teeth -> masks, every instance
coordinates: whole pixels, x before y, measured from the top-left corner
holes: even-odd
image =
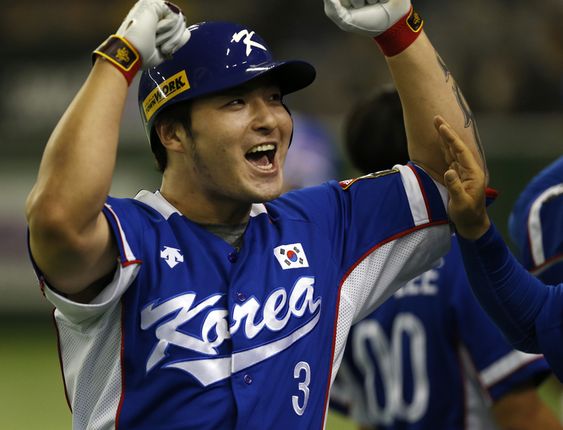
[[[264,145],[259,145],[249,150],[248,153],[254,153],[262,151],[271,151],[275,149],[275,146],[272,144],[262,144]]]

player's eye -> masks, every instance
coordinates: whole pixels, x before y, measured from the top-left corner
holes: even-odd
[[[282,96],[280,92],[275,92],[270,95],[270,100],[276,102],[281,102],[282,100]]]
[[[233,106],[242,105],[246,102],[243,101],[245,100],[241,98],[237,98],[227,101],[229,102],[225,104],[228,106]]]

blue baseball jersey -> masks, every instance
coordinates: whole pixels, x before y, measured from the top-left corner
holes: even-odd
[[[548,375],[549,368],[542,356],[529,354],[514,350],[480,307],[473,295],[464,270],[459,247],[454,239],[451,251],[442,259],[439,265],[406,284],[367,318],[353,326],[348,339],[344,357],[331,394],[331,405],[365,426],[388,430],[397,429],[483,430],[496,429],[490,409],[492,403],[521,384]]]
[[[563,156],[536,175],[525,188],[518,199],[509,220],[509,229],[511,237],[519,249],[519,258],[525,268],[548,284],[557,284],[563,281],[563,217]]]
[[[515,347],[530,352],[541,352],[560,381],[563,381],[563,284],[547,285],[524,269],[510,252],[496,228],[492,223],[490,228],[482,237],[475,241],[459,238],[463,259],[472,288],[481,305]]]
[[[142,192],[134,199],[108,198],[104,212],[118,242],[120,261],[112,282],[89,304],[74,303],[45,285],[45,295],[54,305],[66,391],[72,408],[74,429],[118,428],[123,429],[322,429],[325,423],[329,390],[340,362],[350,326],[388,298],[399,286],[431,267],[450,245],[450,235],[445,206],[445,191],[419,168],[411,164],[350,181],[326,183],[320,186],[292,192],[266,204],[254,204],[240,251],[184,216],[158,193]]]

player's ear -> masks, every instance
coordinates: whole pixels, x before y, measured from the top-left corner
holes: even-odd
[[[155,121],[155,130],[163,146],[168,150],[175,152],[184,152],[184,144],[188,137],[185,129],[179,122],[167,119],[163,119]]]

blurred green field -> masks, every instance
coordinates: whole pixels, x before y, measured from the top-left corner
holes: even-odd
[[[14,319],[1,319],[0,324],[0,337],[2,346],[0,356],[0,430],[62,430],[71,428],[71,415],[66,402],[58,358],[55,330],[50,320],[30,321],[14,321]],[[558,392],[561,388],[557,382],[552,381],[542,387],[541,394],[555,411],[561,406]],[[330,414],[327,423],[327,430],[351,430],[355,428],[351,422],[335,414]]]
[[[28,322],[5,318],[0,321],[1,354],[0,358],[0,430],[63,430],[71,428],[71,415],[66,402],[58,358],[56,334],[53,324],[50,319]],[[338,430],[350,430],[354,428],[348,420],[331,415],[327,424],[327,429]]]
[[[0,329],[0,337],[2,344],[0,359],[0,379],[1,383],[0,398],[0,427],[4,430],[58,430],[71,428],[71,415],[65,397],[58,358],[56,336],[53,324],[50,320],[28,322],[10,319],[3,319]]]

